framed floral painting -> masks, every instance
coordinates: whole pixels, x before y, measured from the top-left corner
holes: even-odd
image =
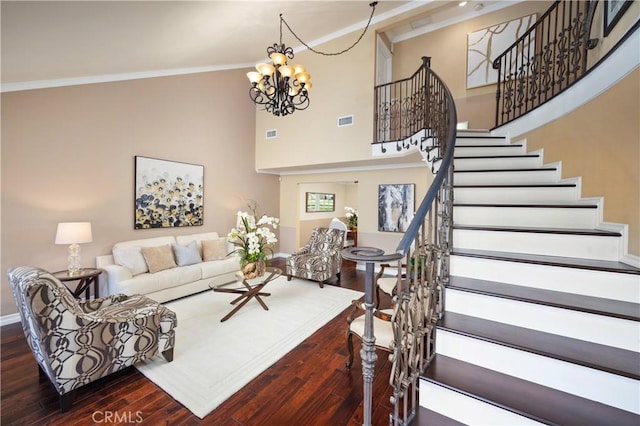
[[[139,229],[197,226],[203,225],[204,177],[204,166],[139,156],[135,156],[135,205],[134,228]]]

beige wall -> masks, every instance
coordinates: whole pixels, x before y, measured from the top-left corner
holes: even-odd
[[[302,183],[298,184],[298,192],[297,197],[300,202],[298,208],[298,212],[300,227],[300,232],[298,238],[298,246],[304,245],[308,240],[314,227],[327,227],[335,216],[346,223],[344,206],[349,206],[357,209],[357,204],[358,184],[354,182],[333,182],[324,182]],[[335,209],[331,212],[307,212],[305,204],[306,196],[306,192],[331,193],[335,195]]]
[[[640,129],[639,125],[640,109],[640,68],[636,70],[609,90],[584,106],[541,128],[521,136],[527,139],[527,146],[529,150],[544,148],[544,162],[562,161],[562,173],[564,178],[582,176],[582,197],[604,197],[604,221],[629,224],[629,253],[640,257]]]
[[[333,182],[358,181],[356,198],[351,207],[357,207],[359,211],[358,230],[358,245],[381,248],[387,252],[394,251],[402,235],[401,233],[379,232],[377,225],[378,216],[377,209],[378,185],[387,184],[415,183],[416,209],[433,179],[430,170],[426,167],[399,169],[386,169],[365,171],[282,176],[280,190],[282,194],[300,194],[299,187],[308,183],[319,182]],[[280,203],[281,219],[281,252],[290,253],[298,248],[300,241],[305,241],[303,233],[308,232],[308,227],[302,225],[300,221],[300,207],[304,201],[300,195],[296,197],[281,197]]]
[[[466,90],[467,34],[490,26],[534,13],[540,14],[547,10],[551,2],[543,1],[526,1],[513,6],[453,25],[404,41],[395,44],[393,51],[393,80],[407,77],[417,70],[421,63],[420,59],[423,55],[431,57],[431,67],[444,81],[451,91],[456,103],[459,122],[469,121],[469,128],[482,129],[489,129],[493,127],[495,122],[495,84]]]
[[[118,241],[169,235],[211,231],[224,235],[235,223],[235,212],[246,205],[248,199],[255,199],[266,214],[279,215],[279,186],[277,176],[256,174],[254,159],[254,106],[246,96],[246,78],[242,70],[189,75],[6,93],[2,94],[2,220],[1,237],[2,255],[1,315],[13,314],[16,310],[6,277],[7,268],[21,265],[35,265],[50,270],[66,269],[66,247],[53,245],[57,223],[67,221],[91,221],[93,229],[94,242],[82,245],[82,266],[95,266],[95,255],[110,253],[111,245]],[[137,155],[204,165],[205,190],[204,209],[204,227],[133,230],[134,159]]]
[[[375,46],[375,31],[368,31],[364,38],[354,49],[340,56],[321,56],[308,51],[299,52],[292,62],[303,64],[311,75],[313,87],[310,92],[310,105],[307,110],[299,111],[285,117],[276,117],[259,109],[256,115],[256,149],[258,169],[332,163],[339,161],[354,161],[370,159],[373,127],[373,101]],[[354,41],[354,35],[349,35],[317,47],[323,51],[333,52],[342,50]],[[337,128],[338,116],[354,115],[354,125]],[[276,128],[279,134],[276,139],[265,140],[265,131]]]

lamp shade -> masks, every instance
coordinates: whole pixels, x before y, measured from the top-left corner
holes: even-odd
[[[63,223],[59,223],[57,229],[55,244],[78,244],[92,242],[92,231],[90,222],[67,222]]]

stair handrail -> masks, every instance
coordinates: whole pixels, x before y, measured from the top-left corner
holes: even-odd
[[[453,155],[456,136],[457,114],[452,94],[442,80],[431,70],[428,58],[423,56],[423,63],[420,68],[412,77],[421,76],[420,84],[414,86],[414,90],[406,94],[408,99],[400,101],[411,105],[412,114],[421,116],[422,136],[417,146],[422,152],[436,153],[430,159],[435,176],[431,184],[394,252],[387,254],[381,249],[369,247],[354,247],[343,250],[342,255],[345,259],[365,263],[365,293],[364,297],[365,323],[361,354],[363,377],[363,425],[370,425],[372,412],[372,388],[374,376],[374,368],[377,357],[375,350],[374,315],[375,263],[394,263],[397,270],[396,294],[393,299],[393,313],[391,322],[394,338],[391,348],[392,367],[390,381],[394,390],[390,399],[394,408],[389,417],[393,425],[405,425],[411,423],[417,411],[417,394],[419,377],[435,354],[435,324],[442,314],[444,303],[444,288],[449,280],[449,261],[453,232]],[[415,122],[406,121],[410,128]],[[395,82],[402,85],[406,79]],[[384,119],[376,114],[376,120]],[[386,87],[395,83],[375,87]]]
[[[598,0],[577,1],[556,0],[527,31],[493,61],[492,68],[497,70],[495,128],[516,119],[555,97],[576,83],[588,70],[588,51],[596,47],[599,39],[590,38],[595,12]]]

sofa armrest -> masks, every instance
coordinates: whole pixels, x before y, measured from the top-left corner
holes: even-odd
[[[133,278],[131,271],[127,268],[119,265],[111,264],[113,265],[104,265],[101,267],[106,273],[108,289],[110,294],[121,292],[120,282]]]

